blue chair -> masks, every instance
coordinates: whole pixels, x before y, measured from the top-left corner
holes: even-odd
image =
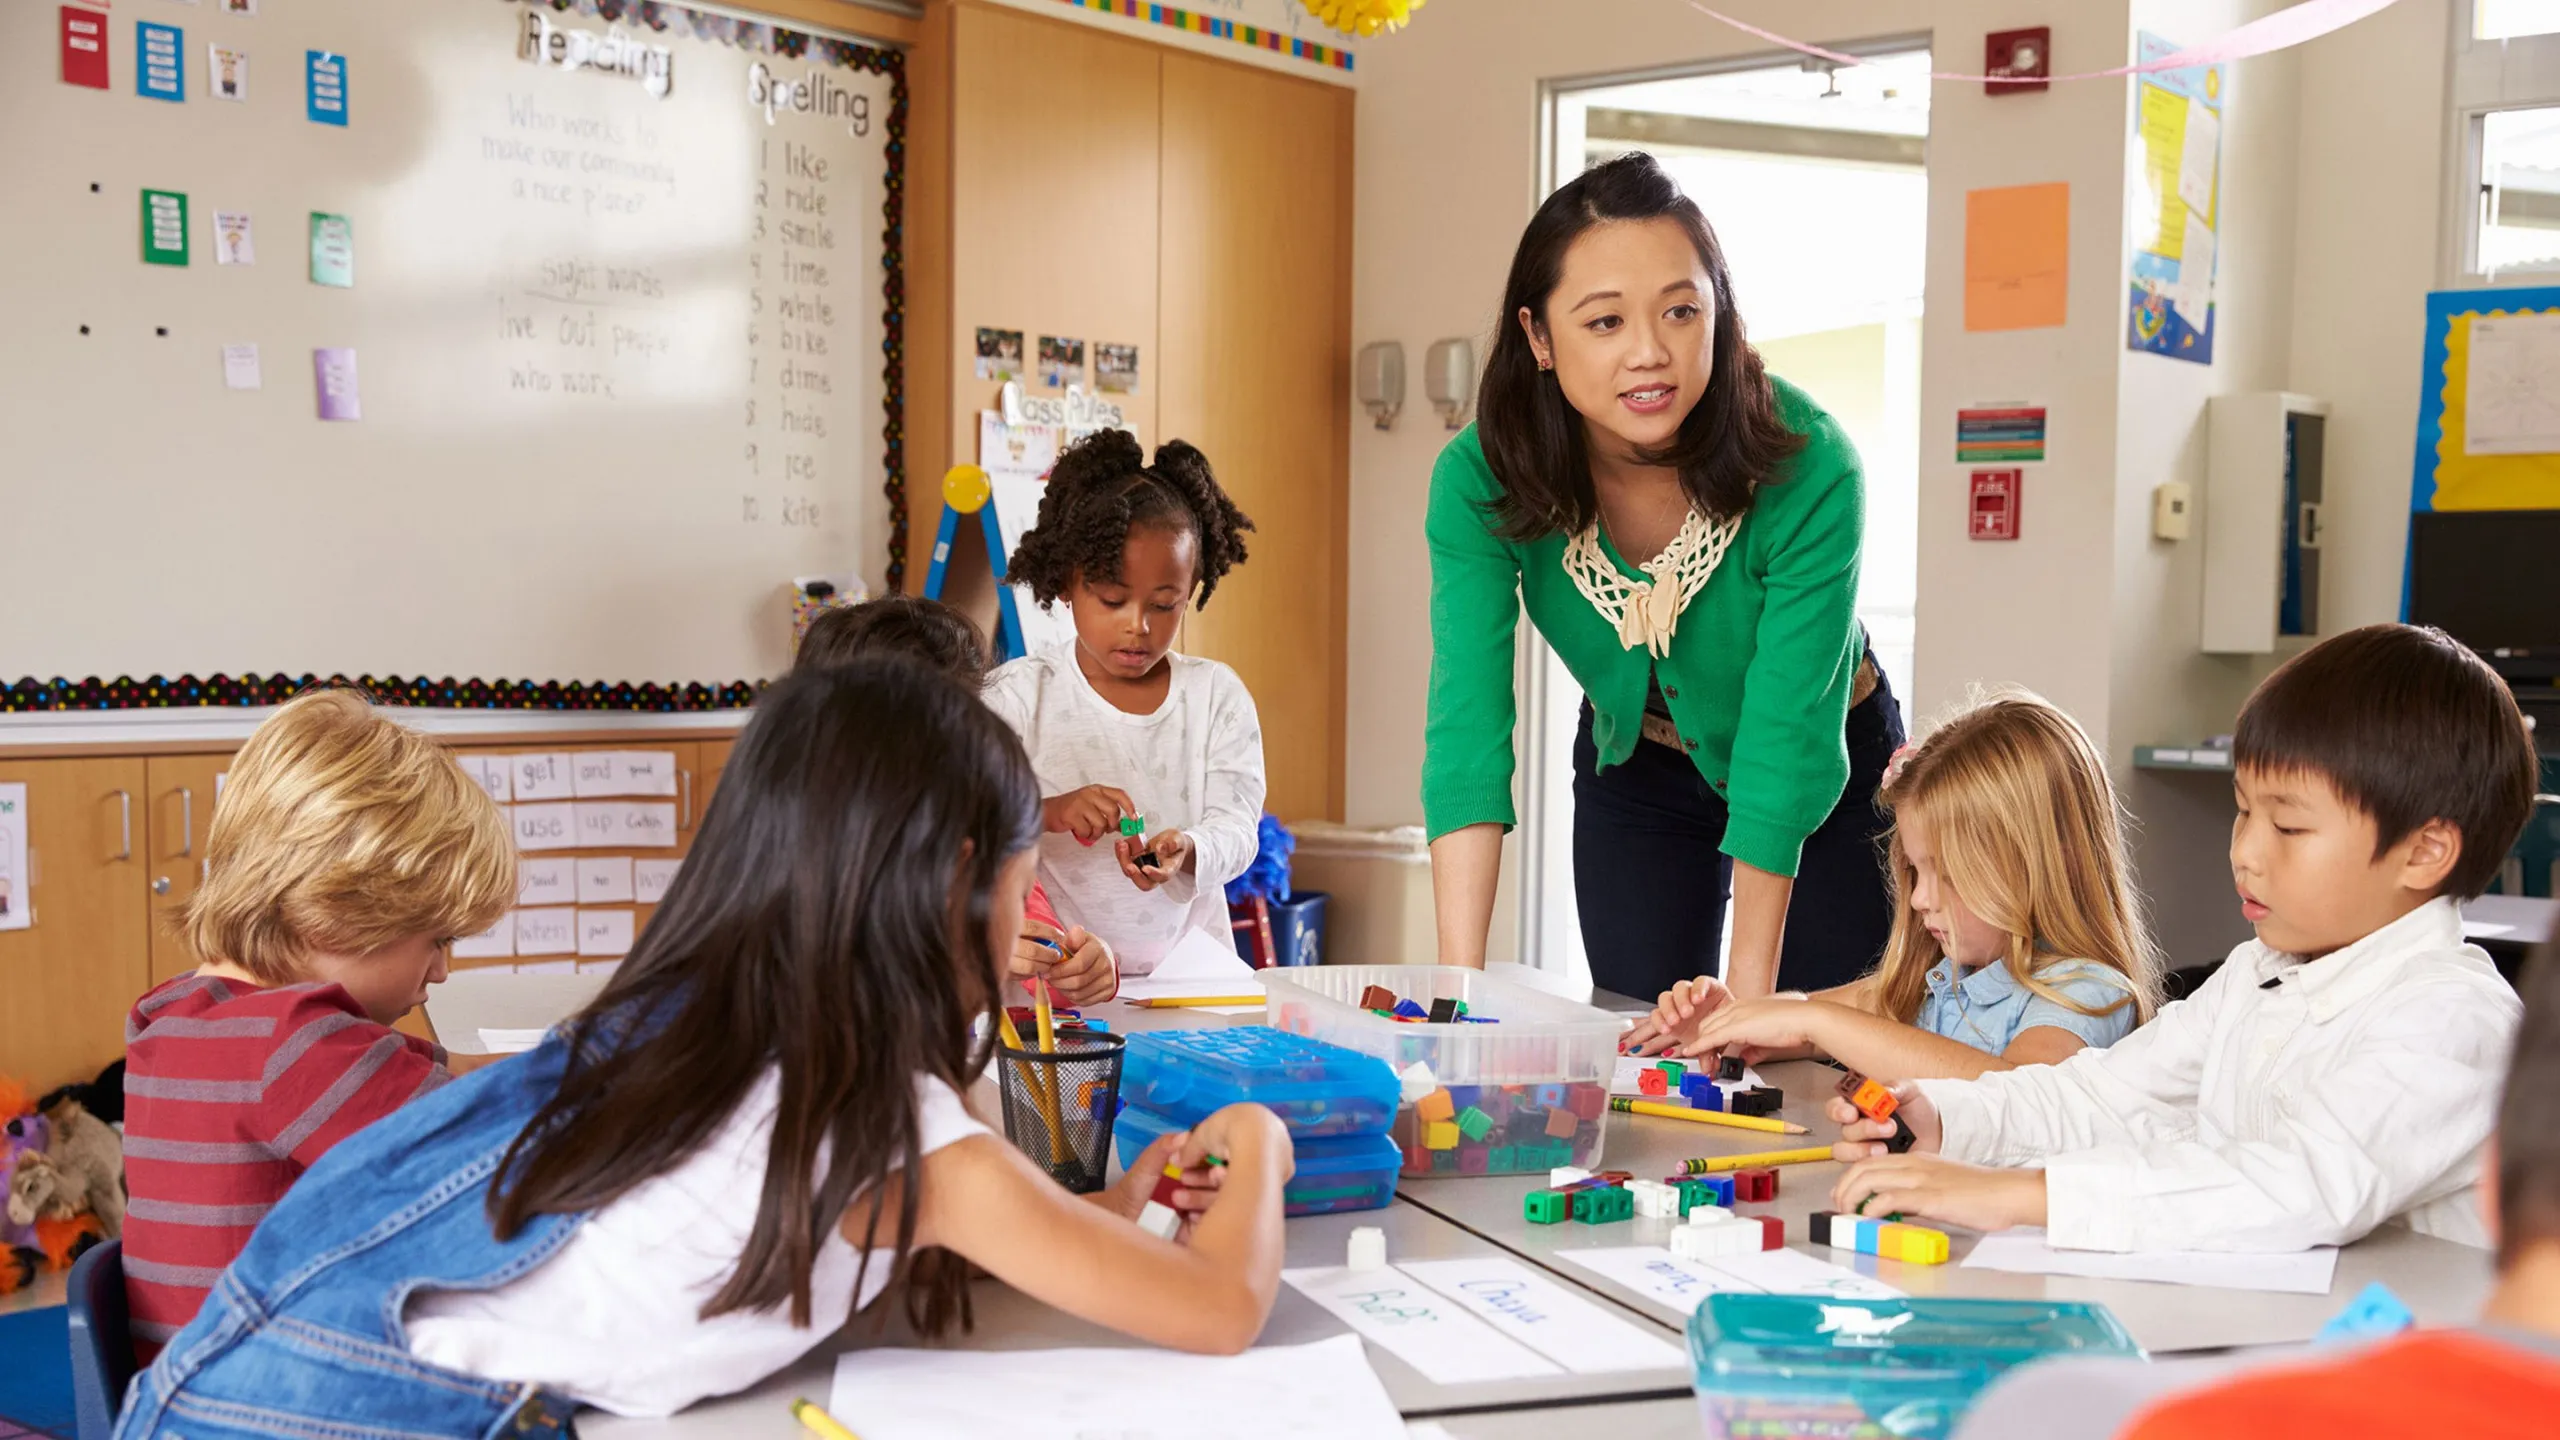
[[[129,1383],[136,1369],[119,1240],[97,1244],[76,1261],[68,1278],[67,1317],[78,1440],[110,1440]]]

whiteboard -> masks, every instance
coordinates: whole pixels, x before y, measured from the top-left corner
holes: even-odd
[[[891,525],[885,464],[896,255],[886,249],[895,77],[884,51],[775,53],[772,29],[660,5],[666,29],[515,0],[126,0],[102,11],[111,63],[105,90],[65,83],[59,3],[0,5],[0,333],[0,678],[298,673],[713,685],[774,674],[788,665],[791,580],[819,574],[882,589]],[[183,102],[137,93],[139,26],[182,29]],[[147,190],[186,196],[186,265],[150,264]],[[313,216],[343,216],[353,227],[352,287],[314,283]],[[359,419],[322,420],[315,353],[351,349]],[[343,69],[346,124],[316,123],[305,86],[313,51]],[[217,214],[248,214],[254,263],[217,264]],[[260,389],[227,388],[224,346],[257,345]],[[242,99],[215,94],[216,48],[248,57]]]

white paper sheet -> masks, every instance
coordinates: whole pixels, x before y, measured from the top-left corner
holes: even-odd
[[[677,844],[675,804],[627,801],[589,801],[576,805],[580,843],[587,847],[623,846],[639,848],[672,847]]]
[[[1643,1098],[1637,1077],[1640,1071],[1658,1065],[1665,1057],[1618,1056],[1616,1060],[1610,1085],[1610,1094]],[[1718,1081],[1720,1090],[1759,1088],[1765,1084],[1754,1067],[1746,1067],[1743,1079],[1737,1086]],[[1682,1061],[1690,1066],[1692,1073],[1713,1073],[1711,1068],[1701,1071],[1698,1062]]]
[[[2202,222],[2202,211],[2190,207],[2186,213],[2178,278],[2165,287],[2171,304],[2191,326],[2201,331],[2205,324],[2212,301],[2217,234]]]
[[[503,805],[511,803],[513,798],[511,766],[504,757],[472,754],[456,755],[458,765],[486,791],[494,802]]]
[[[511,767],[513,796],[518,801],[570,800],[576,797],[572,757],[566,753],[528,753],[506,757]]]
[[[636,897],[633,861],[627,856],[581,858],[576,861],[577,899],[580,904],[631,903]]]
[[[1013,1440],[1190,1440],[1209,1431],[1228,1440],[1406,1440],[1406,1428],[1354,1336],[1338,1336],[1306,1345],[1256,1348],[1234,1357],[1193,1356],[1144,1347],[1043,1350],[866,1349],[839,1356],[827,1409],[864,1440],[941,1440],[954,1435],[1001,1435]]]
[[[262,370],[258,345],[253,342],[222,345],[221,354],[226,389],[252,391],[262,389]]]
[[[459,937],[454,941],[450,953],[452,957],[463,959],[497,958],[513,956],[515,952],[515,917],[512,911],[504,914],[488,929],[476,935]]]
[[[532,906],[573,903],[576,897],[576,861],[567,857],[545,858],[518,858],[518,905]]]
[[[1556,1375],[1560,1368],[1454,1302],[1392,1269],[1354,1271],[1340,1266],[1284,1270],[1281,1278],[1367,1339],[1375,1343],[1436,1384],[1448,1385]]]
[[[580,843],[575,821],[575,806],[567,803],[515,804],[510,813],[518,849],[522,851],[539,851],[573,848]]]
[[[2466,455],[2560,454],[2560,314],[2471,317],[2467,385],[2462,423]]]
[[[1578,1374],[1649,1370],[1686,1370],[1686,1351],[1508,1256],[1485,1256],[1460,1259],[1403,1262],[1393,1268],[1460,1304],[1498,1329]]]
[[[634,882],[634,897],[638,903],[655,904],[663,900],[682,863],[680,859],[664,858],[635,858],[632,863]]]
[[[577,911],[577,955],[617,959],[627,954],[635,939],[635,913],[627,908]]]
[[[1119,994],[1122,1000],[1258,994],[1264,987],[1260,976],[1236,954],[1231,943],[1202,930],[1186,930],[1148,975],[1124,977]]]
[[[1963,1266],[2019,1273],[2146,1281],[2213,1288],[2318,1295],[2330,1294],[2337,1260],[2337,1249],[2325,1247],[2299,1252],[2262,1254],[2181,1251],[2126,1253],[2060,1250],[2047,1245],[2042,1228],[2023,1227],[1982,1237],[1962,1262]]]
[[[562,959],[520,963],[514,967],[518,975],[545,975],[576,974],[581,967],[579,961],[572,959]]]
[[[577,943],[576,911],[569,908],[548,907],[536,909],[521,909],[516,912],[516,954],[520,956],[567,955],[576,953]]]
[[[679,792],[674,752],[654,751],[611,751],[613,793],[626,796],[674,796]]]
[[[2207,220],[2218,218],[2213,213],[2219,150],[2219,117],[2207,105],[2190,97],[2187,106],[2180,169],[2177,182],[2178,196],[2192,209],[2203,213]]]
[[[480,1027],[477,1032],[485,1051],[494,1054],[522,1053],[538,1046],[547,1032],[540,1029],[512,1029]]]
[[[1691,1313],[1705,1296],[1719,1292],[1813,1294],[1850,1298],[1896,1298],[1904,1291],[1841,1266],[1790,1250],[1759,1252],[1709,1261],[1677,1257],[1661,1246],[1625,1246],[1557,1251],[1556,1258],[1587,1268],[1683,1315]]]
[[[577,798],[603,797],[618,794],[613,784],[615,768],[612,752],[591,751],[571,753],[573,791]]]
[[[625,807],[619,802],[588,801],[573,806],[577,844],[584,848],[617,847],[628,843],[624,828]]]
[[[0,930],[22,930],[32,926],[32,906],[29,890],[29,816],[27,786],[23,781],[0,784]]]

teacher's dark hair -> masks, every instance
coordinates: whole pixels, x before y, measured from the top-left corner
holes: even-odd
[[[1703,213],[1649,155],[1637,151],[1595,166],[1549,196],[1524,231],[1509,272],[1491,354],[1480,386],[1477,431],[1484,455],[1501,489],[1491,506],[1497,534],[1516,542],[1581,531],[1597,514],[1581,419],[1552,372],[1543,371],[1516,318],[1525,307],[1542,325],[1572,243],[1603,223],[1671,219],[1685,230],[1711,282],[1715,321],[1710,382],[1669,447],[1641,457],[1648,463],[1675,467],[1692,506],[1709,519],[1723,519],[1748,510],[1753,484],[1777,481],[1779,467],[1806,443],[1780,420],[1770,380],[1735,308],[1726,259]]]

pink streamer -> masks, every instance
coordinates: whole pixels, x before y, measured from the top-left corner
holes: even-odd
[[[2280,51],[2337,30],[2389,7],[2396,0],[2305,0],[2286,9],[2232,29],[2218,39],[2149,61],[2103,70],[2051,76],[2050,81],[2061,82],[2111,78],[2234,61]],[[1713,9],[1694,0],[1685,0],[1689,7],[1717,21],[1786,49],[1843,65],[1865,65],[1868,60],[1788,38]],[[1957,72],[1931,71],[1930,79],[1995,85],[2011,83],[2007,78]]]

